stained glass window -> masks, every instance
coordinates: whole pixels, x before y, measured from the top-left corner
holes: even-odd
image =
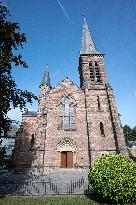
[[[59,118],[58,129],[71,130],[75,130],[76,128],[76,118],[75,107],[73,103],[71,103],[69,98],[67,97],[65,97],[63,103],[62,102],[59,106]]]
[[[63,127],[63,118],[64,108],[63,104],[60,104],[59,107],[59,116],[58,129],[62,129]]]
[[[76,128],[76,122],[74,121],[76,120],[75,116],[76,118],[75,113],[75,108],[73,102],[70,107],[70,120],[71,130],[75,130]]]

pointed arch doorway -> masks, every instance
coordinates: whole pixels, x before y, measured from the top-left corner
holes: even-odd
[[[71,151],[62,151],[61,154],[61,168],[73,168],[73,152]]]
[[[60,153],[60,167],[63,168],[73,168],[75,162],[74,161],[77,150],[76,144],[74,143],[72,139],[68,138],[66,138],[62,140],[58,143],[58,145],[57,149]]]

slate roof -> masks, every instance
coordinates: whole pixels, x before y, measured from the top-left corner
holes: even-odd
[[[46,68],[43,79],[41,85],[47,85],[51,87],[49,73],[48,68],[48,64],[46,67]]]
[[[89,32],[89,28],[85,18],[84,17],[83,32],[82,43],[82,47],[80,51],[80,54],[99,54],[101,53],[97,51],[96,47],[94,42],[90,31]]]
[[[37,112],[33,111],[29,111],[27,110],[24,114],[23,112],[23,116],[36,117],[37,116]]]

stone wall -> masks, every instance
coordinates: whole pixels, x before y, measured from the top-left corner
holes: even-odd
[[[126,147],[122,128],[112,89],[108,83],[105,70],[104,60],[102,54],[97,54],[95,55],[81,55],[79,64],[80,82],[81,87],[76,86],[72,81],[67,78],[64,80],[53,89],[47,85],[42,85],[40,88],[40,92],[38,110],[37,114],[33,115],[23,115],[22,124],[16,138],[16,143],[13,158],[14,163],[18,168],[23,165],[27,167],[38,166],[42,168],[61,167],[61,151],[71,151],[73,154],[73,166],[88,167],[101,155],[107,153],[121,153],[125,155],[128,155]],[[58,108],[59,102],[66,96],[74,101],[76,110],[76,130],[70,130],[58,129],[59,113]],[[90,61],[98,62],[101,78],[101,82],[91,81],[90,77],[89,64]]]
[[[61,167],[60,166],[61,157],[60,159],[61,152],[57,149],[58,144],[64,139],[71,139],[77,148],[77,149],[73,150],[74,156],[74,162],[72,163],[82,166],[89,166],[88,155],[88,150],[86,124],[85,110],[84,99],[84,94],[82,90],[80,89],[69,80],[67,79],[66,79],[55,88],[49,92],[48,97],[48,102],[44,104],[48,105],[47,106],[47,121],[45,141],[45,150],[44,162],[45,166]],[[71,96],[76,102],[76,130],[72,131],[68,131],[60,130],[58,128],[58,105],[59,101],[63,98],[64,94],[66,96]],[[41,129],[44,131],[44,128]],[[42,160],[41,158],[41,162],[42,164]]]

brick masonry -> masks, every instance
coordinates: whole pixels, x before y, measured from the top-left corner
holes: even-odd
[[[125,142],[119,114],[116,105],[112,89],[107,80],[104,62],[104,55],[100,54],[88,54],[84,55],[80,55],[79,62],[80,88],[67,78],[60,83],[54,89],[45,84],[40,86],[40,92],[38,110],[35,115],[29,115],[27,112],[22,115],[22,121],[21,126],[17,134],[16,139],[15,148],[12,157],[12,163],[16,170],[25,170],[30,169],[33,167],[38,167],[43,173],[52,168],[61,168],[61,151],[71,151],[73,154],[73,166],[87,168],[99,157],[103,154],[108,153],[120,153],[124,155],[128,155]],[[75,102],[76,114],[76,129],[72,131],[68,131],[58,129],[58,103],[66,96]],[[91,81],[90,77],[89,62],[98,62],[101,79],[101,82]],[[104,135],[101,134],[100,123],[102,121],[104,128]]]

